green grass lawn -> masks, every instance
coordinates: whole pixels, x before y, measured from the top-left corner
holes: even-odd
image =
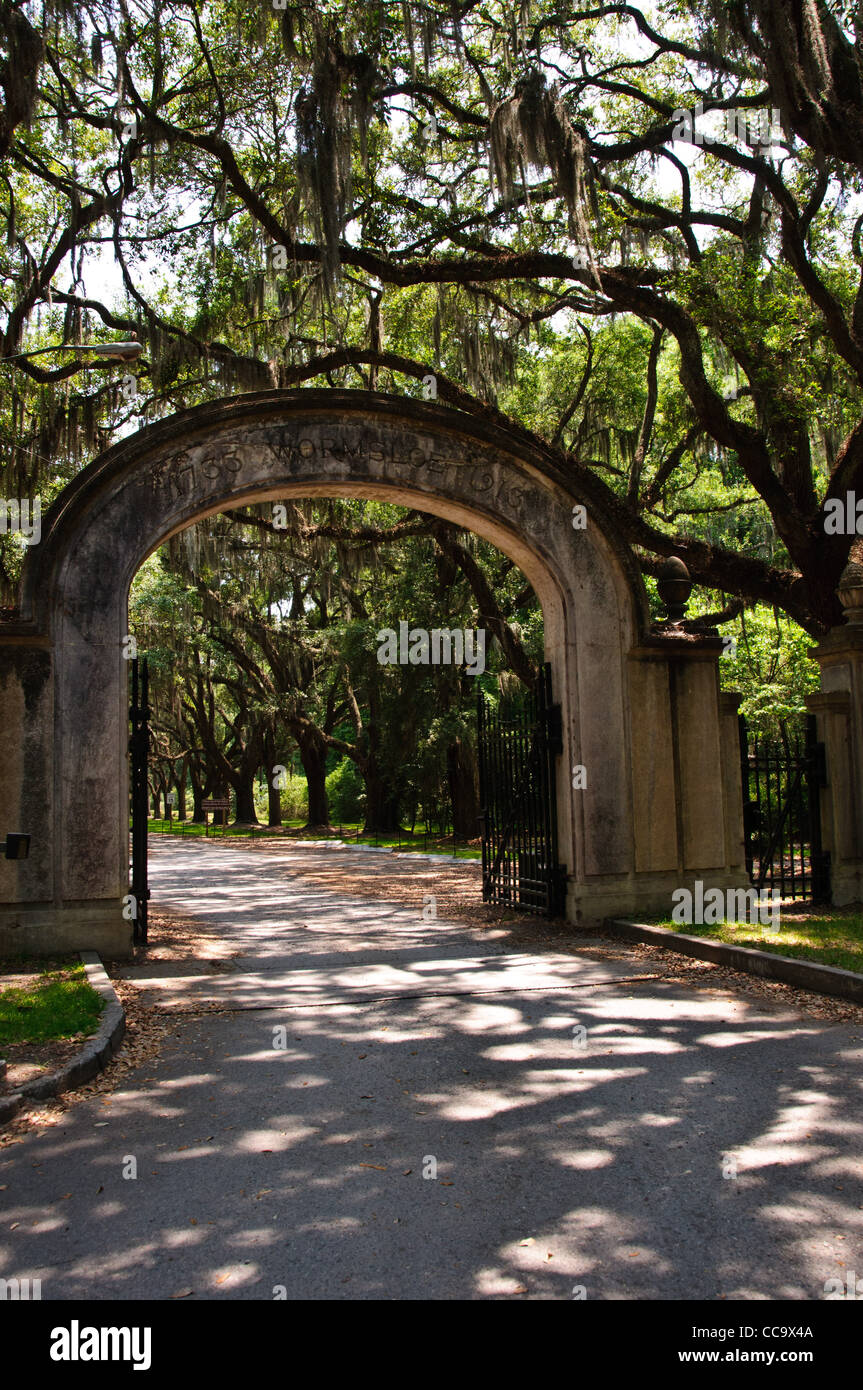
[[[393,834],[363,834],[358,825],[343,825],[341,829],[345,840],[354,843],[400,848],[407,851],[443,854],[456,858],[479,859],[482,853],[479,849],[459,846],[452,856],[452,837],[416,834],[412,836],[404,830],[400,836]],[[241,826],[216,827],[216,837],[257,838],[266,835],[296,839],[321,840],[321,834],[313,831],[306,833],[302,832],[303,820],[284,822],[282,827],[262,827],[252,828]],[[152,819],[148,819],[148,830],[153,833],[170,833],[184,837],[204,838],[204,826],[198,823]],[[210,832],[212,838],[213,830],[211,825]]]
[[[728,944],[752,948],[863,973],[863,914],[835,915],[802,913],[796,906],[781,909],[779,924],[762,926],[741,922],[723,922],[713,925],[684,925],[668,920],[658,920],[655,924],[679,933],[713,938]]]
[[[98,1027],[106,1001],[88,982],[83,964],[78,962],[62,970],[43,970],[38,979],[22,987],[9,987],[0,991],[0,1054],[5,1045],[42,1042],[56,1038],[69,1038],[79,1034],[92,1034]]]

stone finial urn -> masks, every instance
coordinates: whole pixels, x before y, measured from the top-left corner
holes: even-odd
[[[676,626],[683,621],[687,604],[693,587],[686,564],[677,557],[672,556],[666,559],[660,568],[657,586],[659,594],[667,613],[667,622],[669,626]]]
[[[843,571],[836,591],[842,604],[845,617],[848,623],[854,625],[863,624],[863,564],[853,560],[848,563]]]

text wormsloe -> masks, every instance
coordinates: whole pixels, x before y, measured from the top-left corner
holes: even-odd
[[[393,628],[386,628],[375,633],[378,644],[377,659],[381,665],[393,664],[432,665],[446,664],[465,665],[468,674],[481,675],[485,669],[486,634],[485,629],[439,629],[409,628],[408,621],[400,621],[398,635]]]

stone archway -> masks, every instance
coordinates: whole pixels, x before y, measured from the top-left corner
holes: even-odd
[[[32,834],[31,859],[0,864],[0,951],[92,947],[118,955],[129,948],[131,925],[122,918],[122,895],[128,891],[126,667],[123,652],[130,581],[147,555],[194,519],[251,501],[330,495],[378,497],[434,513],[476,531],[513,559],[531,581],[544,610],[547,658],[563,713],[563,773],[558,779],[560,855],[568,870],[567,915],[573,921],[595,921],[608,913],[663,910],[673,889],[696,876],[713,886],[736,886],[744,881],[734,718],[719,702],[717,639],[681,638],[652,631],[638,566],[596,497],[576,494],[538,442],[436,404],[365,392],[304,390],[241,396],[193,409],[138,431],[93,462],[71,483],[44,518],[41,544],[28,555],[16,621],[0,627],[0,720],[7,823]],[[573,791],[568,770],[575,763],[587,768],[587,787]],[[587,507],[587,527],[573,529],[573,505]]]

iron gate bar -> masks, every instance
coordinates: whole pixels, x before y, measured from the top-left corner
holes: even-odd
[[[555,759],[562,751],[562,715],[552,701],[550,667],[546,664],[520,707],[491,709],[481,691],[478,696],[478,745],[481,801],[483,898],[551,916],[562,914],[565,906],[566,872],[557,859],[557,824]]]
[[[827,785],[826,745],[818,740],[816,715],[809,713],[806,717],[806,745],[811,764],[810,797],[810,814],[811,836],[810,859],[813,901],[828,902],[831,897],[830,854],[823,849],[820,790]]]
[[[784,802],[775,817],[770,816],[770,800],[769,795],[770,779],[768,774],[768,814],[772,830],[764,852],[764,857],[759,867],[758,888],[762,888],[766,875],[766,865],[772,865],[776,850],[780,845],[780,838],[786,823],[791,824],[789,815],[805,772],[805,765],[801,762],[796,769],[793,782],[789,782]],[[774,759],[776,775],[777,799],[781,785],[782,766],[777,752]],[[794,888],[794,852],[793,832],[789,842],[789,855],[791,863],[791,879],[792,895]],[[780,856],[780,878],[784,881],[784,855]],[[767,753],[768,773],[771,753]],[[789,766],[791,761],[789,754]]]
[[[523,852],[523,847],[519,842],[519,834],[521,826],[521,818],[516,819],[516,812],[524,807],[518,803],[523,801],[522,782],[516,781],[511,759],[511,742],[518,740],[520,730],[515,730],[514,740],[503,740],[504,754],[504,773],[502,784],[511,788],[513,792],[512,808],[503,827],[499,841],[497,853],[491,871],[492,878],[496,875],[503,860],[511,832],[515,826],[517,857]],[[527,776],[536,754],[537,750],[535,733],[530,745],[530,749],[525,765]]]
[[[753,875],[752,825],[753,805],[750,799],[750,774],[747,727],[745,717],[738,715],[738,734],[742,795],[743,801],[744,853],[746,872],[751,882]]]
[[[512,792],[512,808],[504,824],[499,840],[497,853],[491,871],[491,879],[495,878],[505,858],[509,838],[514,826],[517,841],[522,818],[516,819],[517,812],[524,809],[522,791],[522,783],[516,779],[512,758],[513,744],[518,744],[521,730],[516,726],[512,738],[503,740],[497,745],[502,749],[503,767],[503,779],[499,784],[510,788]],[[507,876],[512,880],[508,887],[511,894],[515,888],[515,870],[520,861],[521,846],[516,843],[516,860],[506,859]],[[529,766],[536,752],[534,734],[527,761]],[[499,728],[502,722],[498,720]]]
[[[823,848],[821,836],[820,790],[826,783],[825,747],[818,742],[814,715],[807,715],[803,729],[790,729],[787,721],[780,721],[779,739],[750,738],[744,716],[739,717],[740,762],[744,802],[744,846],[747,875],[760,892],[767,883],[784,897],[822,901],[830,898],[830,856]]]

